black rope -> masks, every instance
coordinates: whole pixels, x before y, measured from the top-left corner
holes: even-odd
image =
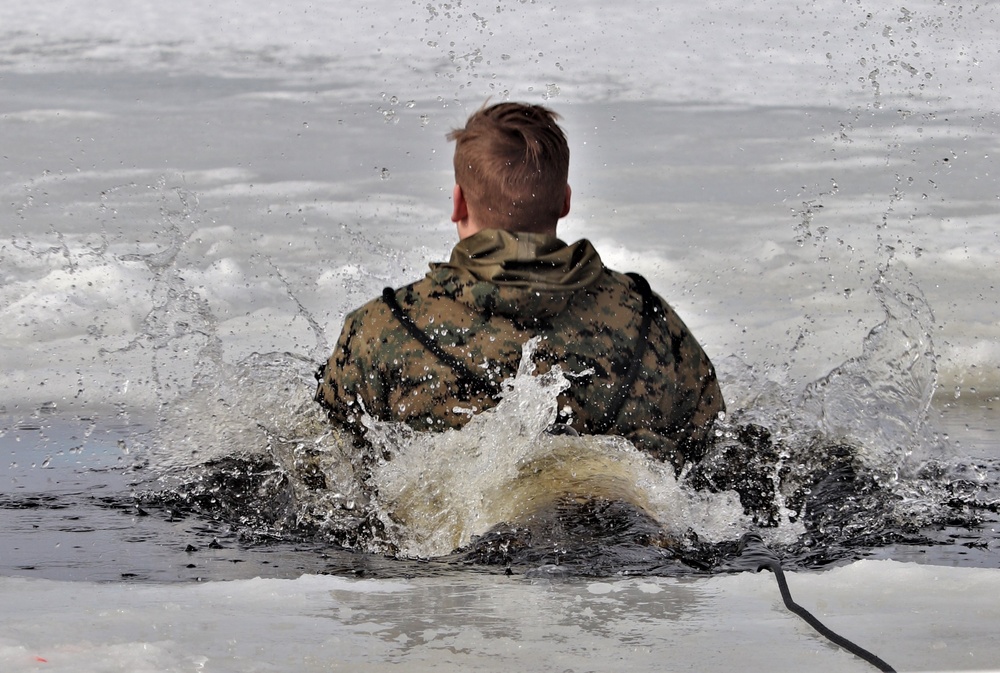
[[[385,287],[382,296],[393,315],[415,339],[442,362],[452,369],[461,384],[467,386],[474,392],[482,392],[494,397],[500,393],[500,387],[497,383],[470,370],[459,360],[442,349],[439,344],[418,326],[399,304],[392,288]]]
[[[800,617],[827,639],[884,672],[895,673],[895,669],[877,656],[831,630],[804,608],[792,600],[788,586],[778,559],[764,544],[760,536],[753,533],[745,533],[741,539],[739,547],[740,557],[751,562],[755,572],[766,568],[772,572],[777,582],[784,604],[787,609]]]

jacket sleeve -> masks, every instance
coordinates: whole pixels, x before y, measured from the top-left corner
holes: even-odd
[[[689,388],[684,404],[684,416],[676,419],[668,434],[673,436],[676,445],[687,464],[702,460],[713,435],[715,422],[721,413],[725,412],[725,405],[714,367],[700,346],[692,337],[693,343],[688,356],[699,364],[694,368],[697,373],[693,377],[694,385]]]
[[[714,424],[720,413],[725,411],[725,405],[714,367],[701,346],[677,314],[659,297],[661,317],[658,321],[659,344],[649,344],[654,359],[647,359],[645,365],[654,369],[649,375],[647,392],[656,402],[657,410],[649,415],[654,421],[637,432],[632,442],[663,460],[672,462],[679,471],[685,464],[697,462],[702,458],[713,436]]]
[[[318,374],[319,381],[315,398],[327,411],[331,420],[358,434],[363,434],[364,429],[361,420],[365,413],[379,416],[377,372],[371,365],[364,329],[364,307],[348,316],[333,352]]]

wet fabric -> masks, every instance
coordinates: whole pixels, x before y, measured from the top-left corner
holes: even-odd
[[[639,349],[643,300],[639,282],[605,267],[589,240],[568,244],[553,236],[486,230],[457,243],[448,262],[432,264],[426,277],[393,292],[400,310],[443,351],[466,369],[496,384],[516,373],[523,346],[532,336],[542,337],[534,356],[539,374],[558,364],[569,376],[572,385],[560,396],[561,420],[582,434],[593,434],[616,404],[615,396],[628,375],[636,353],[641,357],[636,377],[606,432],[626,437],[639,448],[678,467],[702,457],[714,420],[725,407],[712,363],[681,319],[659,296],[653,294],[646,346]],[[381,420],[404,422],[420,431],[462,427],[473,414],[497,405],[496,390],[467,384],[462,374],[414,337],[381,297],[348,315],[336,348],[323,369],[316,396],[334,420],[363,435],[361,419],[365,412]]]

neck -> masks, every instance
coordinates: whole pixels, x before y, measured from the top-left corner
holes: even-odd
[[[463,240],[480,232],[486,230],[494,228],[482,226],[470,219],[458,222],[457,225],[459,240]],[[551,226],[537,231],[533,230],[502,229],[500,230],[508,231],[513,234],[526,233],[539,234],[549,236],[557,236],[557,231],[555,226]]]

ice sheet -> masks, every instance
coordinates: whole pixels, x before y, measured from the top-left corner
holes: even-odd
[[[470,671],[548,670],[727,671],[737,665],[743,670],[865,671],[873,668],[825,641],[800,619],[784,610],[770,572],[689,580],[642,578],[559,581],[464,574],[409,580],[357,580],[309,574],[294,580],[247,580],[184,585],[68,583],[0,577],[0,663],[5,671],[291,671]],[[863,561],[821,573],[795,573],[788,576],[793,597],[833,630],[863,646],[901,671],[993,670],[1000,658],[995,626],[1000,622],[1000,570],[921,566],[887,561]]]

